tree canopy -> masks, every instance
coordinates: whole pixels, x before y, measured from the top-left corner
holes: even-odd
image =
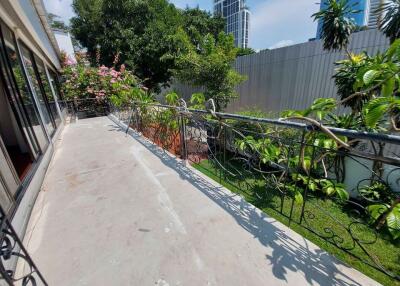
[[[70,29],[70,27],[61,20],[60,16],[57,15],[52,13],[48,13],[47,15],[50,25],[52,29],[60,30],[66,32],[68,32]]]
[[[168,84],[173,74],[172,70],[176,68],[175,58],[166,55],[177,54],[184,47],[179,47],[174,40],[176,32],[181,28],[187,33],[193,45],[197,46],[205,35],[210,34],[215,37],[224,29],[225,21],[219,17],[214,17],[209,13],[196,8],[180,10],[166,0],[73,0],[73,7],[77,16],[71,20],[72,32],[82,45],[87,48],[88,54],[92,62],[110,66],[124,63],[129,69],[134,70],[136,75],[141,78],[146,86],[156,91],[162,86]]]
[[[207,34],[202,40],[197,47],[190,44],[190,39],[182,30],[178,37],[181,44],[185,48],[185,52],[181,53],[177,56],[177,66],[175,74],[179,80],[193,85],[199,87],[203,87],[206,100],[213,98],[218,111],[226,107],[230,100],[238,96],[235,87],[240,83],[246,79],[232,68],[232,64],[237,56],[238,49],[234,45],[234,40],[233,35],[228,35],[222,32],[215,38],[212,34]]]
[[[185,31],[190,38],[192,42],[195,46],[199,45],[205,35],[210,34],[217,38],[220,32],[223,32],[225,27],[225,19],[220,16],[212,16],[212,14],[206,11],[196,8],[193,9],[187,8],[181,12],[183,17],[183,27]]]
[[[256,53],[256,51],[254,49],[250,48],[239,48],[237,55],[238,57],[242,56],[249,55]]]
[[[346,48],[348,44],[350,35],[355,31],[357,27],[352,17],[354,15],[361,11],[354,10],[352,5],[345,0],[323,0],[327,7],[316,13],[311,16],[316,20],[322,20],[322,32],[323,46],[325,50],[340,50]]]
[[[378,10],[372,12],[381,13],[384,15],[383,19],[379,22],[379,27],[385,35],[389,38],[392,43],[397,39],[400,38],[400,0],[389,0],[381,5]]]

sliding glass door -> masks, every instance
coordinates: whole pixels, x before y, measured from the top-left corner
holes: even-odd
[[[28,78],[33,88],[33,92],[34,92],[39,102],[39,107],[41,111],[45,125],[50,136],[54,134],[55,130],[55,123],[54,123],[49,110],[50,110],[45,94],[43,94],[40,83],[38,76],[37,78],[37,73],[35,69],[33,55],[29,49],[24,44],[20,42],[21,51],[22,57],[24,63]]]
[[[37,75],[40,81],[43,95],[47,102],[51,117],[56,128],[60,125],[61,121],[60,115],[57,109],[57,103],[52,91],[50,84],[43,61],[36,56],[34,56],[34,58],[37,70]]]
[[[24,118],[26,129],[29,131],[26,131],[34,150],[36,157],[47,149],[49,142],[40,118],[39,113],[32,94],[29,89],[26,76],[23,70],[21,59],[19,55],[14,36],[11,30],[0,21],[3,38],[4,64],[5,64],[4,68],[9,74],[10,81],[9,87],[15,95],[15,103],[19,105],[21,110],[19,115]],[[8,70],[6,67],[8,64]]]

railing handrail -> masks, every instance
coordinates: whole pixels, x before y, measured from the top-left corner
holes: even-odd
[[[315,130],[318,126],[303,123],[295,122],[283,119],[277,119],[259,118],[255,117],[236,114],[220,112],[214,112],[215,115],[222,119],[231,119],[242,120],[251,123],[264,123],[271,124],[305,130]],[[400,136],[396,135],[388,134],[375,133],[369,132],[350,129],[346,129],[328,126],[326,128],[335,134],[354,138],[385,142],[400,145]],[[137,102],[137,101],[132,104],[143,104],[156,107],[173,108],[179,111],[183,109],[178,106],[174,106],[156,103]],[[186,110],[193,113],[204,114],[211,114],[211,112],[207,110],[202,110],[189,108]]]

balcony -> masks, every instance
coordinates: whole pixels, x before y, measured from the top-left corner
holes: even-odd
[[[128,132],[108,116],[79,120],[67,125],[57,145],[54,156],[33,211],[24,242],[27,249],[49,285],[258,285],[378,285],[375,281],[341,262],[300,235],[245,201],[242,196],[236,195],[207,177],[175,156],[154,144],[132,129]]]

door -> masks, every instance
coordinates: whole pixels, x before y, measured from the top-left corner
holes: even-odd
[[[28,79],[31,84],[32,88],[35,95],[38,100],[39,107],[48,133],[50,136],[54,134],[55,130],[55,124],[50,114],[50,111],[47,100],[45,96],[42,92],[40,80],[37,75],[35,68],[35,64],[34,62],[33,55],[29,49],[21,42],[19,42],[21,50],[22,60],[24,64]]]
[[[46,151],[49,141],[45,132],[44,127],[40,119],[39,113],[32,94],[29,89],[27,78],[25,74],[13,32],[2,22],[0,20],[0,30],[1,40],[0,42],[1,64],[5,86],[8,90],[9,95],[13,108],[21,122],[21,125],[28,140],[29,145],[31,146],[34,157],[37,158]]]

